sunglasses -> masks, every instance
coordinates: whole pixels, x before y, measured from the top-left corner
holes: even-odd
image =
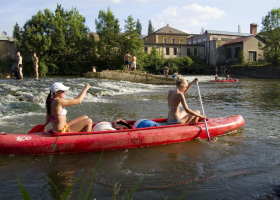
[[[57,92],[64,93],[65,93],[65,91],[60,90]]]

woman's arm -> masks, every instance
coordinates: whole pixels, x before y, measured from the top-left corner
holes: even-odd
[[[60,106],[69,106],[79,104],[82,102],[85,96],[87,91],[90,87],[90,85],[88,84],[86,84],[82,92],[74,99],[68,99],[70,100],[63,99],[59,99],[59,101],[58,101]]]
[[[188,86],[184,92],[184,94],[186,94],[190,88],[194,83],[198,81],[198,79],[196,77]]]
[[[183,94],[182,94],[180,98],[181,103],[185,111],[189,114],[193,115],[197,117],[204,118],[202,119],[206,118],[206,115],[201,115],[197,113],[192,110],[187,106],[185,98]]]

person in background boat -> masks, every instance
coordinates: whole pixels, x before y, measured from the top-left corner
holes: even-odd
[[[124,57],[124,62],[126,67],[126,71],[129,71],[129,68],[131,56],[129,53],[129,51],[127,51],[127,55],[126,53]]]
[[[215,70],[216,74],[218,74],[218,67],[216,65]]]
[[[6,78],[10,78],[10,76],[7,72],[6,77]]]
[[[37,81],[38,79],[38,58],[36,57],[36,53],[34,52],[32,57],[34,69],[35,74],[36,78]]]
[[[220,80],[218,77],[217,73],[215,76],[215,80]]]
[[[168,77],[169,69],[166,65],[163,69],[164,71],[164,76]]]
[[[231,75],[227,75],[226,80],[231,80],[233,79],[229,76]]]
[[[18,62],[17,60],[17,67],[21,77],[21,79],[23,79],[22,66],[23,68],[22,61],[22,56],[21,58],[20,53],[18,50],[17,55],[18,57],[17,58]]]
[[[188,85],[187,79],[186,81],[183,76],[179,75],[175,78],[176,82],[176,89],[174,90],[170,90],[168,94],[168,104],[169,110],[167,119],[167,123],[170,124],[177,124],[192,123],[196,123],[199,119],[200,118],[206,119],[206,115],[201,115],[199,110],[195,110],[195,111],[192,110],[188,107],[185,98],[184,94],[185,95],[193,84],[199,80],[196,78]],[[180,111],[180,106],[181,104],[184,110]]]
[[[51,124],[52,130],[58,132],[56,133],[78,132],[90,132],[92,128],[92,120],[86,116],[84,115],[72,120],[67,123],[66,118],[67,110],[63,107],[68,106],[70,106],[78,104],[80,104],[84,98],[88,89],[90,88],[90,84],[86,84],[82,92],[74,99],[67,99],[69,100],[64,99],[65,93],[65,92],[70,88],[65,86],[61,83],[56,82],[50,87],[50,92],[47,98],[46,103],[47,110],[46,123],[51,122]]]

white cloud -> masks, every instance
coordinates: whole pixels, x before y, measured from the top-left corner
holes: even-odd
[[[145,3],[149,1],[145,0],[137,0],[137,2],[144,2]]]
[[[110,0],[111,2],[116,3],[121,3],[121,0]]]
[[[207,25],[210,20],[217,19],[222,18],[220,17],[226,16],[226,14],[223,10],[213,7],[205,6],[205,7],[195,4],[190,4],[192,5],[188,5],[181,7],[171,6],[164,10],[160,13],[156,15],[156,19],[154,21],[155,24],[160,24],[164,23],[165,25],[168,24],[173,28],[175,28],[179,30],[186,30],[186,27],[193,26],[203,26]]]

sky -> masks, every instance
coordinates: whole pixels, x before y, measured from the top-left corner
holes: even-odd
[[[80,14],[84,16],[86,20],[86,25],[91,32],[95,32],[95,19],[97,19],[100,10],[107,11],[108,6],[113,13],[115,17],[119,19],[121,30],[124,31],[125,20],[130,14],[136,22],[138,18],[142,26],[142,34],[146,35],[148,31],[148,23],[151,18],[153,27],[155,31],[167,25],[178,30],[188,33],[195,34],[199,34],[203,28],[205,30],[213,30],[234,32],[238,32],[238,24],[242,33],[250,33],[250,24],[255,22],[258,26],[258,33],[262,27],[262,19],[270,11],[274,8],[280,8],[280,0],[189,0],[44,0],[13,0],[15,1],[0,0],[0,34],[5,30],[10,37],[13,33],[13,27],[17,22],[21,28],[34,14],[35,16],[40,9],[42,11],[47,8],[53,13],[58,3],[66,10],[70,10],[76,7]]]

